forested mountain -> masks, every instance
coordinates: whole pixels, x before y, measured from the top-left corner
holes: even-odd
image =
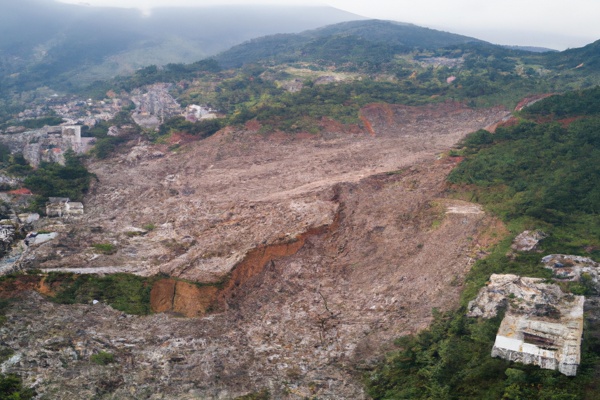
[[[596,71],[600,69],[600,40],[598,40],[581,48],[573,49],[569,49],[562,52],[546,54],[546,59],[553,65],[559,66],[568,69],[580,68],[586,71]]]
[[[362,18],[330,7],[274,6],[218,6],[191,8],[164,8],[155,10],[145,17],[140,10],[77,6],[43,0],[23,0],[4,3],[0,21],[0,53],[1,81],[4,91],[10,88],[14,90],[31,89],[50,84],[67,87],[132,72],[143,66],[196,61],[255,37],[284,32],[298,32],[337,22]]]
[[[380,62],[389,60],[394,54],[409,52],[416,49],[429,50],[470,42],[482,42],[477,39],[464,36],[421,27],[415,25],[390,21],[370,20],[345,22],[293,35],[277,35],[264,37],[236,46],[219,55],[215,58],[226,67],[238,67],[244,64],[259,61],[285,62],[296,61],[308,61],[322,59],[332,61],[342,61],[356,57],[368,57]]]
[[[333,104],[346,104],[345,108],[337,107],[332,117],[357,116],[355,107],[379,100],[416,104],[429,101],[460,100],[472,105],[486,106],[498,104],[513,107],[525,96],[589,87],[600,83],[597,43],[563,52],[531,52],[499,46],[476,39],[402,23],[377,20],[343,22],[297,33],[281,33],[246,41],[210,58],[204,58],[231,43],[270,31],[286,32],[279,27],[286,24],[288,31],[330,20],[355,17],[331,9],[216,7],[184,11],[162,10],[144,18],[134,10],[96,9],[28,0],[13,4],[0,18],[4,23],[0,38],[2,69],[0,92],[0,116],[5,121],[28,104],[43,101],[54,92],[77,92],[88,97],[103,97],[109,89],[130,91],[137,87],[158,82],[176,83],[180,81],[209,80],[220,85],[215,92],[200,94],[196,85],[174,89],[183,102],[200,99],[224,112],[237,112],[241,119],[249,118],[270,119],[284,105],[304,97],[308,103],[298,112],[314,116],[333,110]],[[136,68],[146,66],[112,81],[98,78]],[[285,87],[290,83],[302,88],[300,95],[291,95]],[[302,83],[319,82],[321,78],[336,84],[314,87]],[[23,25],[32,27],[19,36],[13,31]],[[240,67],[233,74],[205,75]],[[241,79],[244,74],[252,76],[252,82]],[[228,29],[234,19],[238,21],[235,29]],[[243,12],[246,18],[233,18]],[[287,107],[286,118],[293,114]],[[297,22],[287,24],[290,18]]]
[[[245,64],[254,63],[272,64],[296,62],[314,62],[339,66],[352,64],[360,70],[374,65],[379,72],[389,72],[390,63],[398,65],[400,56],[412,55],[417,60],[435,57],[444,57],[457,60],[464,59],[466,69],[484,67],[491,72],[513,73],[519,65],[526,69],[530,64],[534,69],[525,71],[528,74],[548,77],[554,72],[563,72],[567,70],[582,69],[595,74],[600,70],[599,41],[580,48],[559,52],[546,49],[513,46],[500,46],[474,38],[398,22],[377,20],[345,22],[296,34],[280,34],[257,38],[234,47],[213,57],[224,67],[239,67]],[[567,74],[567,80],[572,78],[572,74]],[[444,62],[438,62],[439,66],[444,66]]]

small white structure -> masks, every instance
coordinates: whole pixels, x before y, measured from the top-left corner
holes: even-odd
[[[218,118],[217,117],[216,111],[208,107],[193,104],[187,106],[185,111],[183,115],[188,121],[195,122],[201,120]]]
[[[84,213],[84,208],[82,203],[80,202],[72,202],[68,201],[70,202],[65,203],[65,210],[66,214],[71,215],[83,215]]]
[[[34,245],[39,245],[47,242],[57,237],[59,235],[55,232],[45,233],[29,232],[24,241],[25,245],[29,246]]]
[[[50,197],[48,202],[46,204],[46,215],[49,217],[58,217],[80,215],[84,215],[84,205],[80,202],[71,202],[69,198]]]
[[[541,231],[532,231],[526,230],[515,237],[511,246],[511,249],[515,251],[524,251],[522,252],[536,251],[538,247],[540,241],[547,237],[545,233]]]

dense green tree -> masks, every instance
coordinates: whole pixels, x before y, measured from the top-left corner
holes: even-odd
[[[23,386],[21,379],[17,376],[13,374],[3,375],[5,374],[0,374],[0,400],[26,400],[34,398],[36,394],[33,389],[25,388]]]
[[[201,138],[205,138],[212,135],[222,128],[223,122],[218,119],[212,119],[202,120],[194,122],[188,121],[183,116],[177,116],[166,121],[161,125],[158,134],[161,136],[173,132],[183,132],[198,136]]]
[[[42,212],[45,203],[49,197],[67,197],[74,201],[81,201],[88,189],[93,175],[87,171],[80,158],[71,149],[65,153],[65,158],[66,162],[64,166],[57,163],[42,162],[39,167],[28,175],[24,181],[25,186],[31,190],[36,196],[35,206]]]

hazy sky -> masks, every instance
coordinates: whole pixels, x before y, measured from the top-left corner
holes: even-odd
[[[212,0],[59,0],[67,3],[138,8],[147,13],[155,6],[179,6],[241,4],[278,4],[327,5],[367,17],[400,21],[471,36],[499,44],[533,45],[561,49],[583,46],[600,38],[600,0],[451,0],[302,0],[224,0],[220,1]]]

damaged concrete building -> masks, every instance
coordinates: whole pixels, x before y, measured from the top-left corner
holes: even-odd
[[[22,152],[24,157],[32,166],[37,167],[42,161],[51,162],[57,162],[61,164],[65,163],[64,153],[70,149],[79,154],[84,153],[90,149],[95,142],[96,138],[87,138],[81,136],[81,126],[77,125],[66,125],[64,126],[47,126],[40,129],[13,134],[8,134],[0,135],[0,141],[8,146],[12,153]]]
[[[58,217],[69,216],[84,215],[84,205],[80,202],[71,202],[69,198],[50,197],[48,202],[46,204],[46,215],[49,217]]]
[[[493,274],[486,287],[482,288],[476,299],[469,303],[468,316],[490,318],[496,316],[499,310],[506,307],[506,312],[499,329],[492,352],[492,356],[523,363],[537,365],[542,368],[556,370],[568,376],[575,376],[580,362],[580,351],[583,328],[583,317],[584,297],[563,293],[558,285],[545,283],[545,279],[521,277],[516,275],[499,275]]]

